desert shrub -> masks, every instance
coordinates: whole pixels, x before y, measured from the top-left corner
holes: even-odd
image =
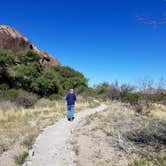
[[[158,94],[154,94],[148,95],[149,100],[154,103],[155,102],[160,102],[166,100],[166,94],[164,93],[156,93]]]
[[[53,94],[49,96],[49,98],[51,101],[56,100],[61,100],[62,99],[62,95],[58,94]]]
[[[93,97],[97,97],[97,96],[93,88],[89,87],[83,87],[81,86],[75,90],[75,93],[78,95],[80,95],[84,97],[84,98]]]
[[[5,91],[4,92],[0,97],[1,100],[9,100],[14,104],[17,106],[21,106],[27,108],[34,106],[34,104],[35,104],[37,100],[37,96],[35,94],[31,93],[21,90],[11,89],[9,89]]]
[[[28,155],[28,151],[27,150],[25,151],[21,154],[17,155],[14,157],[15,161],[15,162],[18,166],[22,166],[20,165],[24,164],[24,162],[26,158]]]
[[[110,84],[106,82],[104,82],[100,84],[95,87],[95,93],[99,96],[104,100],[108,99],[112,99],[111,89],[112,91]]]
[[[9,89],[5,91],[4,92],[2,97],[4,98],[2,99],[11,100],[11,101],[18,97],[18,90],[14,89]]]
[[[123,100],[123,96],[124,98],[127,94],[131,94],[135,89],[135,87],[128,84],[122,84],[120,87],[120,92],[121,100]]]
[[[124,95],[122,99],[123,102],[127,102],[131,104],[131,105],[135,105],[138,104],[140,97],[141,96],[137,93],[128,93]]]
[[[165,166],[166,164],[166,156],[153,156],[151,157],[138,159],[133,161],[134,162],[128,165],[130,166]]]
[[[32,107],[35,103],[35,101],[30,97],[28,96],[24,97],[26,96],[19,97],[21,96],[17,97],[14,101],[15,102],[17,106],[22,106],[26,108]]]
[[[123,101],[123,100],[126,96],[128,93],[132,93],[135,88],[133,86],[126,84],[119,85],[118,81],[113,82],[115,83],[110,84],[106,82],[104,82],[96,86],[94,90],[95,90],[96,94],[102,98],[102,99],[106,100],[110,99],[108,100],[116,100]]]
[[[95,93],[93,88],[89,87],[88,87],[85,91],[86,96],[89,96],[96,97]]]
[[[0,84],[0,91],[5,91],[9,89],[9,85],[4,83],[2,84]]]
[[[41,108],[54,107],[56,105],[55,102],[54,102],[47,98],[42,98],[38,100],[35,105],[36,108]]]
[[[35,103],[36,103],[38,98],[37,97],[35,94],[29,93],[25,91],[19,90],[19,93],[17,97],[12,100],[16,105],[17,106],[21,106],[26,108],[33,107]]]
[[[110,87],[109,83],[105,82],[104,83],[97,85],[95,89],[97,94],[102,95],[100,94],[108,93],[106,92],[110,91]]]
[[[9,89],[9,86],[7,84],[3,83],[4,84],[0,84],[0,99],[3,98],[4,94],[5,91]]]

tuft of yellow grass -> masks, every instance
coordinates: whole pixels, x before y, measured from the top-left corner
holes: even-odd
[[[159,119],[164,120],[166,119],[166,106],[161,104],[153,104],[150,111],[149,115],[150,117]]]

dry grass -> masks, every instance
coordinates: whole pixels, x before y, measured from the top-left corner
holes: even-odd
[[[66,114],[66,106],[65,101],[51,101],[46,99],[42,99],[38,101],[33,109],[26,109],[18,107],[17,107],[13,104],[9,102],[4,102],[0,103],[0,165],[2,166],[6,166],[6,161],[8,161],[8,166],[20,165],[20,163],[22,163],[26,156],[26,152],[30,149],[36,138],[44,128],[54,123],[59,119],[65,116]],[[76,110],[79,111],[82,109],[89,107],[96,106],[97,103],[82,99],[77,102],[76,106]]]
[[[76,131],[74,139],[75,144],[75,148],[74,148],[77,153],[78,158],[77,165],[82,166],[86,163],[86,165],[91,166],[91,165],[95,166],[99,165],[108,166],[116,165],[117,166],[123,166],[128,165],[137,166],[157,166],[161,165],[166,166],[166,120],[162,117],[149,114],[149,116],[144,116],[137,113],[135,111],[125,107],[122,103],[112,103],[109,108],[109,109],[101,113],[97,113],[92,115],[82,122]],[[158,105],[154,105],[150,113],[154,112],[161,111],[166,113],[166,109],[162,105],[161,109]]]
[[[153,118],[164,120],[166,120],[166,105],[157,104],[153,104],[151,108],[149,109],[151,109],[149,115],[150,116]]]

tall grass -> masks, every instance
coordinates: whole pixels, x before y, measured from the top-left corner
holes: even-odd
[[[25,152],[29,150],[34,142],[36,137],[38,136],[40,132],[42,132],[44,128],[50,125],[51,125],[59,119],[65,116],[66,114],[66,104],[64,100],[62,101],[51,101],[47,99],[41,99],[35,104],[34,108],[28,109],[23,109],[25,108],[15,106],[13,103],[6,101],[0,103],[0,164],[1,166],[5,165],[4,161],[6,160],[10,163],[14,163],[15,161],[18,166],[18,163],[22,163],[23,158],[27,157]],[[76,108],[77,112],[81,110],[82,109],[89,107],[96,106],[95,102],[88,100],[84,100],[82,99],[77,101]],[[19,153],[15,154],[16,150]]]

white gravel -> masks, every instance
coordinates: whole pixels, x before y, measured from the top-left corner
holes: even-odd
[[[46,128],[42,134],[37,138],[35,143],[33,146],[32,150],[29,151],[29,156],[23,166],[76,166],[76,156],[73,150],[73,147],[71,143],[72,141],[72,134],[77,125],[83,118],[96,112],[102,111],[107,108],[106,107],[105,105],[101,105],[100,107],[92,109],[88,109],[75,114],[75,120],[72,122],[70,122],[65,118],[59,121],[53,125]]]

